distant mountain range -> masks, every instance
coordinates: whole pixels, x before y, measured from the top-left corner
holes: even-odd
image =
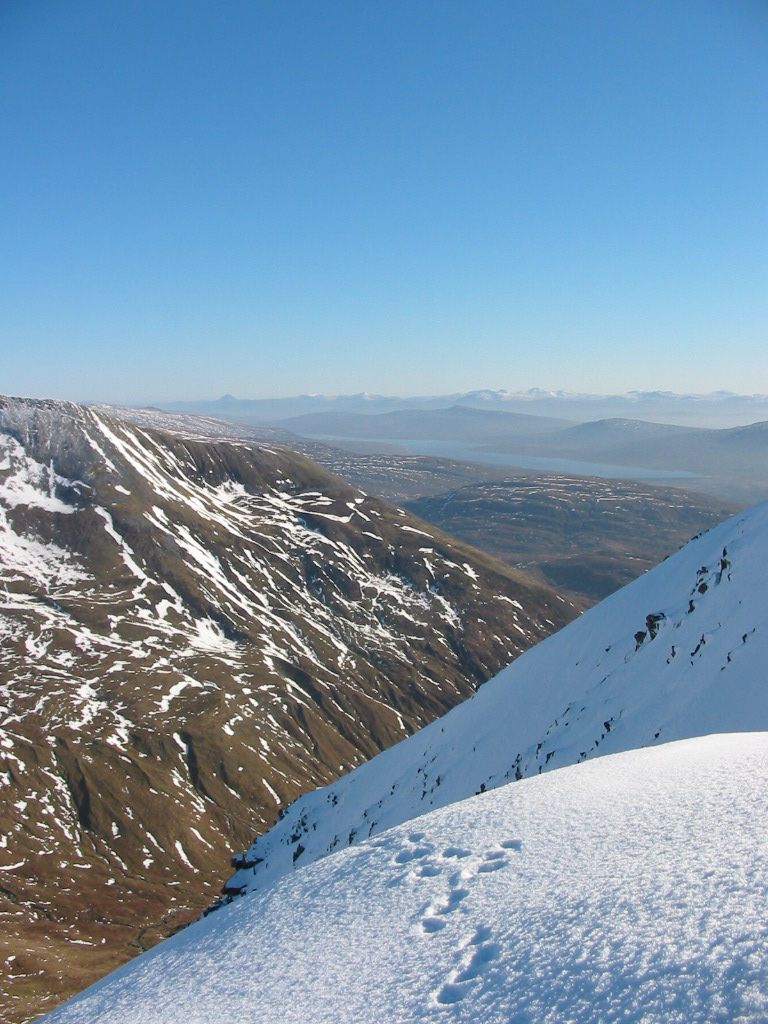
[[[438,409],[456,405],[472,408],[514,412],[580,421],[620,417],[691,426],[720,427],[744,425],[768,418],[768,395],[739,395],[725,390],[704,394],[681,394],[665,391],[631,391],[623,394],[607,395],[572,393],[533,388],[525,391],[497,390],[478,390],[439,396],[396,397],[365,393],[346,395],[305,395],[274,399],[240,399],[228,394],[216,400],[160,403],[166,409],[215,416],[231,417],[263,423],[311,413],[336,412],[372,414],[413,409]]]
[[[276,421],[274,425],[302,436],[333,436],[363,439],[407,440],[429,439],[457,441],[465,443],[489,443],[497,439],[524,438],[551,435],[574,427],[569,420],[513,412],[479,409],[470,406],[454,405],[434,410],[410,409],[380,413],[368,413],[335,411],[311,413]]]

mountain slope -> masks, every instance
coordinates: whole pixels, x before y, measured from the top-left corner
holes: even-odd
[[[680,491],[649,486],[633,481],[615,481],[544,474],[533,477],[518,477],[497,482],[486,481],[406,502],[405,506],[420,517],[527,572],[536,572],[551,585],[565,587],[592,601],[603,598],[659,562],[697,532],[710,527],[737,510],[733,506]]]
[[[293,869],[431,810],[511,781],[604,754],[706,733],[768,728],[768,697],[763,667],[768,659],[768,605],[765,599],[765,565],[768,560],[768,504],[762,504],[698,537],[662,564],[585,613],[580,618],[515,661],[459,708],[325,789],[310,793],[295,802],[268,833],[255,839],[229,885],[234,893],[262,888]]]
[[[244,845],[302,790],[325,783],[443,713],[525,648],[576,613],[556,594],[333,477],[301,456],[247,443],[163,432],[69,403],[0,399],[0,914],[8,996],[0,1011],[6,1021],[23,1019],[157,940],[211,901],[226,874],[230,850]]]
[[[46,1018],[52,1024],[210,1024],[222,1020],[252,1024],[367,1024],[442,1021],[490,1024],[593,1024],[598,1021],[632,1024],[711,1024],[716,1021],[758,1024],[767,1018],[764,909],[768,895],[768,864],[764,855],[764,822],[768,807],[768,734],[700,738],[607,757],[531,779],[446,807],[284,878],[270,891],[240,900],[167,941]]]

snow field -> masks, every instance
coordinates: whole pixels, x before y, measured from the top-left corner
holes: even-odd
[[[768,733],[704,737],[602,758],[513,784],[441,809],[318,862],[211,915],[131,963],[44,1018],[50,1024],[210,1024],[223,1020],[247,1024],[343,1024],[441,1022],[540,1024],[758,1022],[768,1018],[766,978],[768,870],[763,828],[768,805]]]

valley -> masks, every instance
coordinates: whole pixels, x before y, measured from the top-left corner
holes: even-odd
[[[577,423],[527,414],[469,408],[460,405],[441,409],[414,409],[392,414],[316,413],[275,421],[278,427],[309,438],[329,440],[357,451],[364,441],[366,454],[386,452],[401,454],[440,456],[506,467],[508,472],[516,468],[612,478],[632,478],[676,485],[718,499],[748,504],[768,497],[768,420],[741,426],[717,429],[660,423],[618,417]]]
[[[572,600],[345,483],[299,454],[231,436],[218,424],[173,420],[173,433],[153,427],[155,412],[127,419],[71,403],[4,399],[0,401],[0,809],[0,953],[8,977],[0,1013],[8,1022],[27,1020],[195,917],[219,894],[233,849],[242,848],[300,793],[332,780],[456,705],[527,647],[571,619],[580,609]]]

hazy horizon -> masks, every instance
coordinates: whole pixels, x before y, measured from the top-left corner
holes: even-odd
[[[768,400],[768,392],[750,391],[735,391],[722,387],[704,391],[629,387],[618,390],[582,391],[565,388],[549,388],[533,385],[516,388],[500,386],[469,387],[446,391],[418,391],[405,388],[399,391],[376,390],[371,388],[352,391],[337,390],[317,391],[284,391],[268,393],[252,393],[243,388],[214,393],[192,393],[186,397],[170,391],[165,397],[156,395],[132,397],[116,395],[75,393],[22,392],[0,387],[0,393],[10,397],[71,401],[84,404],[100,404],[133,407],[188,405],[223,402],[229,399],[238,402],[276,402],[300,399],[330,399],[365,398],[401,401],[436,400],[484,393],[497,396],[507,396],[523,401],[541,399],[574,399],[593,400],[656,396],[670,400],[700,399],[717,401],[723,399]]]

